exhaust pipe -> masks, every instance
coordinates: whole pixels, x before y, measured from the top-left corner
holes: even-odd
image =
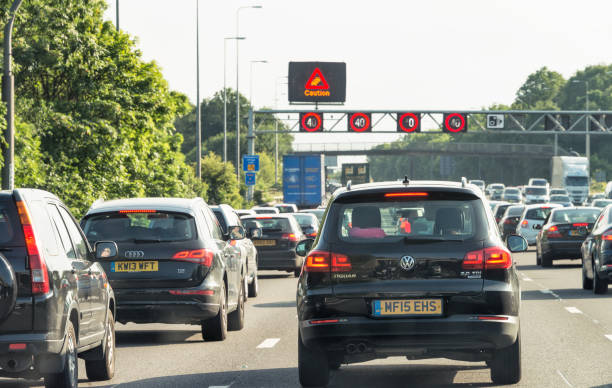
[[[357,345],[357,349],[359,353],[363,353],[366,352],[367,348],[366,344],[364,343],[360,343]]]
[[[355,354],[358,350],[356,345],[352,343],[351,343],[346,346],[346,352],[349,354]]]

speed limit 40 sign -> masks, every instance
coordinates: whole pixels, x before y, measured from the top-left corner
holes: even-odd
[[[462,132],[467,132],[468,126],[467,115],[463,113],[445,113],[443,119],[443,132],[457,133]]]
[[[409,133],[416,132],[420,132],[420,114],[418,113],[406,112],[402,112],[397,114],[397,132],[405,132]]]
[[[348,127],[350,131],[357,132],[366,132],[371,131],[372,127],[371,122],[371,113],[357,112],[348,115]]]
[[[318,132],[322,131],[323,127],[323,117],[321,113],[313,112],[300,112],[300,131],[305,132]]]

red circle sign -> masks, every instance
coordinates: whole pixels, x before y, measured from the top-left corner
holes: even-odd
[[[301,123],[304,130],[308,132],[314,132],[318,131],[321,127],[322,120],[320,115],[314,112],[310,112],[303,115]],[[316,122],[316,125],[312,127],[306,124],[312,121],[307,119],[311,117],[313,117]]]
[[[366,131],[370,129],[370,119],[368,115],[364,113],[359,112],[357,113],[352,114],[349,121],[351,129],[356,132],[362,132]],[[356,125],[356,120],[360,120],[364,124],[360,125]]]
[[[411,132],[415,131],[419,124],[419,119],[415,114],[411,113],[405,113],[399,118],[398,122],[400,127],[402,131],[407,132]],[[404,124],[404,120],[412,118],[413,120],[413,125],[407,128]]]
[[[447,116],[445,122],[445,126],[448,131],[457,133],[463,130],[465,126],[465,120],[464,116],[458,113],[454,113]],[[450,124],[450,120],[454,118],[454,117],[458,117],[461,121],[461,125],[457,128],[453,128]]]

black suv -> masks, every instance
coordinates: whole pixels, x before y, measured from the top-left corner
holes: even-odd
[[[116,241],[119,251],[118,258],[100,261],[117,296],[117,321],[124,323],[176,323],[201,325],[203,338],[207,340],[225,340],[228,330],[241,330],[244,325],[245,278],[246,274],[234,247],[236,241],[245,238],[244,227],[236,225],[229,225],[227,234],[223,233],[217,219],[202,198],[134,198],[97,203],[92,206],[81,222],[83,229],[90,241],[111,240]]]
[[[113,377],[115,368],[114,295],[101,265],[94,261],[96,257],[116,255],[117,249],[114,242],[101,242],[96,245],[96,255],[91,249],[80,228],[68,210],[57,197],[45,191],[29,189],[17,189],[0,193],[0,376],[33,379],[44,377],[46,387],[76,387],[78,383],[78,356],[84,359],[89,380],[107,380]]]
[[[328,383],[330,369],[338,369],[342,363],[352,363],[393,356],[405,356],[410,360],[442,357],[466,361],[488,361],[494,383],[514,383],[520,380],[521,373],[519,320],[520,290],[517,274],[510,252],[499,236],[499,232],[482,192],[475,186],[466,183],[438,182],[412,182],[406,181],[360,185],[335,192],[331,199],[317,241],[306,240],[297,245],[298,254],[308,253],[297,287],[299,379],[303,386],[320,386]],[[510,251],[525,251],[528,245],[522,237],[510,235],[507,242]],[[413,213],[409,220],[399,220],[408,212]]]

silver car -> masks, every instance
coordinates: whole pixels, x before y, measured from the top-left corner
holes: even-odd
[[[517,225],[516,233],[526,239],[529,245],[535,245],[537,236],[544,221],[552,209],[562,207],[564,205],[548,203],[550,204],[541,204],[527,205]]]

